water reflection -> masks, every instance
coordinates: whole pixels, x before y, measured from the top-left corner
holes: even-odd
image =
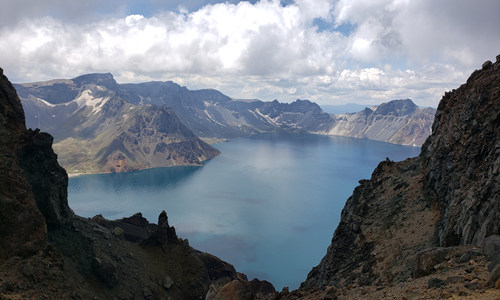
[[[122,192],[131,189],[149,190],[152,189],[166,189],[175,187],[177,185],[182,184],[197,172],[202,167],[194,166],[185,166],[181,167],[159,168],[123,173],[87,175],[76,177],[71,179],[71,188],[76,192],[85,191],[94,188],[103,189],[107,189],[113,192]]]

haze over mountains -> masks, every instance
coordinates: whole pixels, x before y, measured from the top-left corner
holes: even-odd
[[[421,145],[429,134],[435,110],[431,108],[420,109],[410,100],[396,100],[355,113],[334,115],[325,112],[315,103],[305,100],[297,100],[293,103],[267,102],[256,100],[237,100],[211,89],[193,91],[172,82],[151,82],[135,84],[118,84],[110,73],[85,75],[69,80],[53,80],[45,82],[19,84],[15,85],[25,109],[27,126],[51,132],[55,139],[54,149],[60,154],[61,164],[71,173],[116,172],[153,167],[183,165],[198,165],[218,154],[217,150],[198,139],[228,139],[266,132],[302,132],[363,138],[407,145]]]

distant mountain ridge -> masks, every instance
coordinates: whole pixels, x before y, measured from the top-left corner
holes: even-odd
[[[126,94],[126,98],[136,104],[147,104],[166,105],[172,108],[185,124],[199,136],[204,137],[230,138],[263,132],[285,130],[283,131],[307,132],[363,138],[400,144],[421,146],[429,134],[435,113],[433,108],[419,108],[410,99],[390,101],[374,108],[372,112],[377,111],[370,117],[364,117],[367,112],[334,115],[324,112],[319,105],[308,100],[297,100],[291,104],[280,103],[276,100],[269,102],[265,102],[258,100],[243,100],[233,99],[215,90],[205,90],[191,91],[172,82],[151,82],[136,84],[126,84],[120,85],[122,93]]]
[[[120,84],[120,92],[122,96],[132,103],[139,105],[143,104],[166,105],[172,108],[182,121],[198,136],[208,138],[220,138],[225,139],[251,135],[261,132],[280,131],[315,131],[326,129],[327,123],[321,122],[330,122],[328,114],[324,113],[318,105],[307,100],[298,100],[292,104],[280,103],[276,100],[271,102],[265,102],[258,100],[241,100],[233,99],[215,90],[209,89],[191,91],[172,82],[149,82],[136,84]]]
[[[57,141],[60,135],[52,129],[58,130],[57,121],[51,116],[66,112],[60,107],[54,108],[53,105],[65,103],[69,106],[72,101],[83,96],[77,87],[83,85],[94,86],[93,97],[100,98],[104,94],[109,93],[133,105],[140,106],[149,105],[168,106],[195,135],[204,138],[230,139],[236,137],[247,136],[262,132],[282,131],[293,132],[305,132],[356,137],[409,145],[421,145],[429,134],[435,110],[431,108],[420,109],[410,99],[393,101],[383,104],[377,108],[369,108],[357,113],[332,115],[323,111],[319,105],[308,100],[297,100],[292,103],[281,103],[276,100],[269,102],[257,100],[242,100],[234,99],[212,89],[190,90],[173,82],[150,82],[134,84],[118,84],[110,73],[84,75],[71,80],[55,80],[47,82],[15,85],[26,108],[27,122],[29,127],[40,127],[53,133]],[[42,110],[48,111],[45,115],[38,116]],[[95,99],[95,104],[102,103]]]

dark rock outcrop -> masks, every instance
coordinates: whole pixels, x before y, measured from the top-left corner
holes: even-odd
[[[16,255],[25,256],[35,253],[43,247],[47,236],[47,230],[45,220],[35,201],[35,197],[31,189],[30,184],[24,175],[19,162],[19,153],[23,147],[21,141],[26,132],[24,121],[24,115],[20,101],[13,86],[3,74],[4,70],[0,69],[0,222],[0,263],[8,258]]]
[[[370,180],[362,180],[346,203],[338,226],[325,256],[317,267],[312,269],[300,289],[352,286],[390,285],[405,282],[412,275],[418,277],[433,273],[442,261],[448,261],[449,248],[434,248],[472,244],[480,247],[487,237],[500,233],[500,55],[495,63],[485,63],[482,69],[474,72],[463,86],[445,94],[438,107],[432,133],[423,146],[420,156],[397,163],[387,161],[380,163],[373,173]],[[463,263],[474,260],[473,255],[477,256],[480,250],[472,249],[460,254],[457,259]],[[472,282],[470,286],[474,291],[478,285]],[[413,110],[410,106],[400,112]]]
[[[428,275],[433,273],[435,266],[441,263],[446,260],[447,255],[450,251],[450,248],[444,248],[438,247],[436,248],[432,248],[423,250],[416,253],[414,263],[412,266],[412,277],[416,278]]]
[[[464,244],[481,244],[485,237],[499,233],[500,229],[500,76],[500,56],[495,64],[484,64],[482,70],[475,71],[461,87],[445,94],[440,102],[433,126],[433,133],[423,146],[421,156],[424,160],[423,170],[426,177],[426,188],[433,191],[436,195],[441,214],[438,226],[438,239],[441,246]]]
[[[483,253],[486,258],[490,263],[488,267],[490,271],[498,265],[500,265],[500,236],[498,235],[493,235],[488,237],[483,241],[482,246]]]
[[[255,279],[249,281],[245,278],[238,278],[220,287],[212,285],[205,299],[206,300],[238,300],[275,299],[276,292],[272,284],[266,281],[262,281]]]
[[[73,214],[67,203],[67,195],[68,177],[65,170],[57,163],[57,156],[52,149],[53,137],[47,133],[41,132],[38,130],[32,131],[31,129],[26,131],[21,140],[23,146],[19,153],[19,163],[30,185],[37,204],[45,219],[48,227],[58,227],[65,223],[69,222]]]

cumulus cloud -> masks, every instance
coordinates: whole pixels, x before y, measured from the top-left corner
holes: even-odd
[[[443,1],[373,0],[342,0],[335,2],[327,0],[298,0],[284,4],[277,0],[212,3],[191,11],[180,3],[170,4],[169,9],[161,9],[164,0],[148,0],[150,13],[134,14],[130,6],[119,6],[118,11],[110,11],[99,2],[87,1],[87,7],[68,5],[67,1],[51,0],[47,3],[62,4],[61,13],[43,14],[45,7],[36,6],[13,26],[0,26],[0,64],[14,81],[35,81],[56,78],[71,78],[88,72],[112,72],[119,82],[134,82],[152,80],[173,80],[192,88],[214,87],[234,97],[290,100],[306,98],[323,103],[348,102],[371,103],[411,97],[420,104],[435,105],[445,90],[455,87],[486,59],[493,59],[500,48],[499,32],[500,20],[494,16],[500,9],[500,1],[486,0],[476,3],[447,0]],[[95,17],[71,20],[75,8],[82,9],[82,15]],[[346,35],[337,30],[347,23],[354,29]],[[318,28],[317,19],[332,24],[331,28]],[[188,7],[195,7],[199,2],[187,1]],[[41,10],[43,17],[32,17]]]

